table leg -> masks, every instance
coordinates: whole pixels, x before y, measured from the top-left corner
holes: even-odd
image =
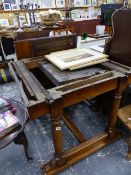
[[[27,161],[31,163],[33,160],[29,155],[28,152],[28,141],[26,136],[23,130],[19,135],[18,133],[18,136],[14,139],[14,143],[17,144],[23,145],[24,147],[25,157],[26,155]]]
[[[131,160],[131,134],[127,141],[128,145],[128,160]]]
[[[113,99],[111,110],[109,116],[108,131],[110,135],[110,139],[111,138],[115,136],[117,131],[116,132],[117,117],[118,112],[120,105],[122,94],[126,87],[126,79],[127,81],[126,77],[124,78],[119,78],[118,88],[116,89]]]
[[[52,126],[53,142],[54,142],[55,154],[53,159],[45,165],[44,164],[44,168],[43,171],[48,172],[48,169],[52,168],[58,166],[56,167],[61,167],[64,163],[65,165],[66,160],[64,156],[63,149],[63,138],[61,124],[61,119],[62,121],[61,117],[63,112],[62,111],[62,103],[61,99],[58,99],[56,100],[50,104],[50,113]]]

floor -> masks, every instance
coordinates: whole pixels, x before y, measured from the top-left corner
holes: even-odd
[[[5,148],[0,150],[0,175],[41,175],[41,166],[46,162],[52,158],[53,153],[54,149],[53,147],[51,129],[50,120],[49,116],[44,116],[39,119],[29,122],[26,126],[25,131],[28,139],[29,145],[30,154],[33,158],[33,163],[28,163],[25,158],[22,146],[18,146],[13,143],[9,145]],[[77,163],[59,174],[62,175],[131,175],[131,161],[126,160],[127,149],[127,145],[124,139],[122,139],[106,147]],[[83,102],[64,110],[70,115],[72,119],[79,127],[82,132],[91,137],[103,131],[107,124],[107,117],[99,113],[92,112],[86,103]],[[20,94],[17,87],[15,83],[12,83],[0,86],[1,96],[14,99],[20,101]],[[78,142],[66,126],[62,122],[62,127],[64,131],[64,145],[65,149],[66,149],[78,144]]]

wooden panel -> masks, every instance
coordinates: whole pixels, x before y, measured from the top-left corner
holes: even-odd
[[[93,20],[89,20],[81,21],[79,23],[79,35],[83,35],[81,34],[85,32],[91,34],[97,33],[96,32],[96,25],[99,25],[100,23],[99,19],[91,19]]]
[[[20,59],[27,58],[31,58],[37,56],[42,56],[51,52],[61,50],[65,50],[71,48],[75,48],[77,44],[77,38],[75,34],[73,36],[72,34],[70,35],[61,36],[47,37],[35,38],[23,40],[20,40],[15,42],[15,47],[18,61]]]
[[[49,34],[52,29],[45,29],[42,31],[35,31],[21,32],[17,32],[16,36],[17,34],[17,40],[21,40],[33,38],[37,38],[47,36],[49,36]]]
[[[88,19],[86,20],[74,21],[64,22],[65,25],[72,29],[72,31],[70,32],[76,33],[78,35],[82,35],[82,33],[86,32],[90,34],[92,34],[96,33],[96,25],[99,25],[100,23],[100,19]]]
[[[65,25],[70,28],[70,32],[75,33],[78,35],[79,35],[79,33],[78,22],[72,21],[68,21],[63,23],[65,24]]]
[[[15,44],[15,49],[18,61],[20,59],[27,58],[31,58],[32,56],[32,44],[30,40],[22,40],[20,41],[16,41]]]
[[[59,36],[51,37],[40,38],[36,40],[33,40],[32,44],[33,56],[33,57],[38,56],[40,56],[51,53],[51,52],[63,50],[75,48],[77,44],[77,40],[76,35],[67,35],[63,36]]]
[[[16,35],[16,39],[19,40],[29,39],[34,38],[38,38],[42,37],[49,36],[49,33],[52,31],[60,30],[63,29],[67,28],[65,27],[61,26],[63,27],[55,26],[57,27],[53,27],[43,28],[42,31],[31,31],[17,32]],[[70,27],[72,34],[73,29],[71,28]]]

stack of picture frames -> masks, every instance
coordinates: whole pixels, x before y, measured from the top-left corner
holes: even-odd
[[[66,50],[61,51],[53,52],[48,55],[45,55],[46,58],[52,63],[60,69],[63,70],[67,69],[72,70],[78,69],[84,67],[93,65],[101,63],[108,61],[108,56],[102,53],[94,51],[90,49],[85,49],[76,48],[72,49]]]

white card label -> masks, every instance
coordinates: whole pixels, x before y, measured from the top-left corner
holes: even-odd
[[[56,130],[61,130],[61,127],[56,127]]]

